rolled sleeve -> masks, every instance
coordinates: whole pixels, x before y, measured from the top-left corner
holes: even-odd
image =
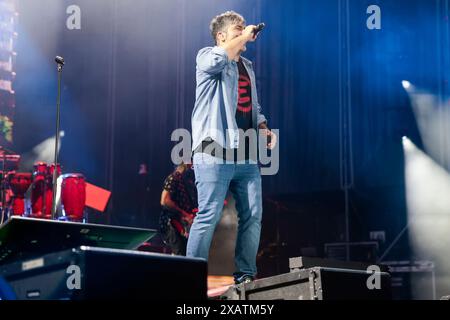
[[[261,112],[261,107],[258,102],[257,105],[257,124],[258,126],[262,123],[266,122],[267,124],[267,120],[266,118]]]
[[[228,62],[228,57],[227,53],[225,49],[221,47],[216,46],[214,47],[207,47],[200,50],[197,56],[196,62],[199,69],[210,74],[216,74],[220,72],[224,69]]]

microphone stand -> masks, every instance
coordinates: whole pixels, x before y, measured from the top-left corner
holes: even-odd
[[[57,182],[58,166],[57,168],[58,160],[58,148],[60,137],[60,109],[61,87],[61,82],[62,70],[64,63],[64,58],[57,56],[55,60],[57,64],[58,78],[57,90],[58,90],[57,94],[56,113],[56,131],[55,148],[54,159],[53,184],[52,206],[51,215],[51,219],[54,220],[56,216],[56,196]]]

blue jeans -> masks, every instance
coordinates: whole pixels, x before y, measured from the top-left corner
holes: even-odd
[[[199,211],[190,230],[187,246],[187,256],[208,259],[209,251],[216,225],[220,220],[225,199],[229,188],[234,197],[239,220],[235,252],[235,280],[245,275],[255,276],[257,271],[256,266],[256,258],[259,245],[261,229],[262,205],[261,175],[257,164],[242,163],[234,163],[218,164],[219,159],[200,153],[195,153],[193,162],[198,196]]]

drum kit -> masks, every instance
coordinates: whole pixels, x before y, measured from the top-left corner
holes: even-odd
[[[8,218],[12,216],[19,216],[43,219],[52,219],[53,183],[52,179],[54,171],[57,170],[57,174],[56,203],[60,205],[60,210],[57,210],[57,214],[53,219],[77,222],[86,222],[84,210],[86,195],[86,182],[84,176],[78,173],[74,173],[62,174],[61,165],[49,164],[42,162],[38,162],[34,164],[33,172],[16,172],[19,166],[20,156],[15,154],[7,154],[7,150],[0,147],[0,182],[1,200],[0,205],[1,209],[0,226]]]

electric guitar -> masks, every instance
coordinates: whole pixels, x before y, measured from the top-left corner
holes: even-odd
[[[160,226],[167,226],[169,222],[174,228],[178,234],[185,238],[188,238],[191,226],[198,210],[196,208],[189,218],[185,217],[178,211],[163,205],[161,212],[160,219]],[[164,230],[161,231],[164,232]]]

